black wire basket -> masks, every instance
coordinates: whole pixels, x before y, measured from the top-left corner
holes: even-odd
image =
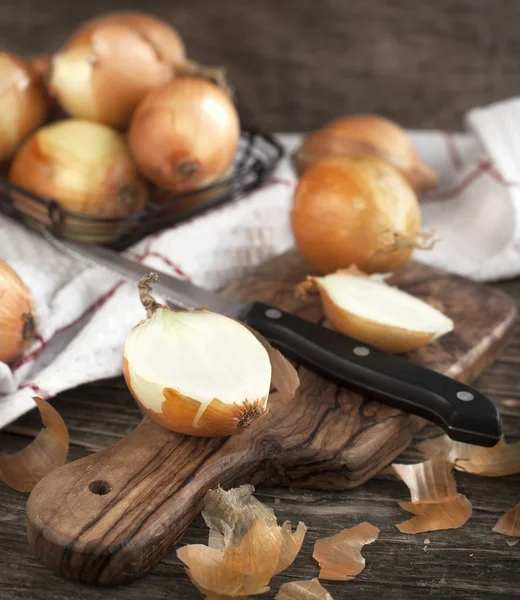
[[[42,198],[11,183],[6,178],[0,178],[0,211],[34,229],[41,229],[42,224],[56,237],[84,243],[99,243],[117,250],[121,250],[135,243],[145,236],[193,217],[239,197],[259,187],[269,179],[283,154],[283,148],[273,136],[254,127],[247,127],[242,130],[232,171],[229,176],[211,185],[186,194],[176,194],[156,189],[152,190],[151,199],[142,211],[128,216],[115,218],[100,218],[87,216],[62,209],[55,200]]]

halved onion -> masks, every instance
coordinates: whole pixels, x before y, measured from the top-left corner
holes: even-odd
[[[180,193],[187,193],[215,182],[224,176],[231,167],[237,149],[240,133],[240,125],[237,110],[228,95],[217,86],[203,79],[194,77],[181,77],[162,88],[151,92],[139,106],[133,117],[129,132],[129,143],[135,159],[142,173],[158,186]]]
[[[151,89],[165,84],[174,77],[176,65],[183,65],[186,59],[184,45],[179,35],[170,25],[153,16],[134,12],[121,12],[100,17],[87,22],[74,33],[65,48],[53,57],[50,84],[51,92],[70,115],[96,121],[117,127],[126,127],[138,104]]]
[[[141,299],[147,310],[147,319],[138,324],[128,335],[125,343],[123,364],[126,382],[135,399],[145,412],[165,427],[180,433],[201,436],[231,435],[239,433],[250,426],[266,412],[271,380],[271,366],[268,354],[262,345],[248,329],[233,319],[204,310],[192,311],[174,311],[155,302],[151,295],[151,283],[157,280],[157,275],[151,274],[139,283]]]
[[[45,121],[48,111],[49,98],[38,76],[24,60],[12,54],[5,52],[0,52],[0,161],[9,160],[25,138]]]
[[[428,190],[437,184],[437,176],[432,170],[421,162],[414,149],[412,143],[405,130],[392,121],[377,115],[351,115],[334,121],[313,133],[306,138],[294,157],[295,164],[298,171],[302,173],[319,159],[336,155],[353,155],[364,154],[373,155],[385,160],[398,169],[416,191]]]
[[[30,291],[17,274],[6,262],[0,260],[0,362],[11,363],[20,357],[31,341],[35,332],[35,314],[34,305]]]
[[[420,299],[387,284],[379,277],[370,277],[359,275],[352,271],[339,271],[323,277],[310,277],[301,287],[308,289],[317,288],[320,294],[324,311],[328,319],[335,328],[342,333],[388,352],[402,353],[414,350],[444,335],[452,330],[454,325],[452,320]]]
[[[46,199],[53,199],[65,210],[91,217],[111,218],[128,216],[141,210],[147,201],[148,194],[147,185],[139,174],[123,137],[116,131],[106,126],[81,120],[72,119],[54,123],[40,129],[26,142],[15,157],[10,169],[9,180],[17,185]],[[44,223],[48,223],[48,216],[44,207],[16,193],[15,198],[17,207],[26,214]],[[118,235],[119,224],[99,224],[99,230],[90,231],[83,225],[85,235],[96,235],[100,237],[99,242]],[[70,230],[80,230],[81,222],[70,217],[65,220]],[[130,227],[125,223],[121,227]]]
[[[399,172],[379,157],[361,156],[338,156],[322,159],[309,168],[301,177],[295,192],[292,216],[292,227],[297,247],[309,263],[325,274],[354,265],[369,273],[395,271],[406,263],[414,248],[430,248],[428,237],[420,231],[421,213],[415,193]]]

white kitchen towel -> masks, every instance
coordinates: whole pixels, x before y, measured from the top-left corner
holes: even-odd
[[[11,264],[31,289],[36,302],[38,329],[34,342],[21,359],[10,367],[0,362],[0,428],[34,407],[33,394],[51,397],[62,391],[87,382],[120,375],[123,343],[127,333],[144,315],[135,287],[121,281],[118,276],[101,268],[86,266],[62,254],[41,237],[4,217],[0,217],[0,257]],[[412,139],[422,159],[440,174],[440,184],[437,190],[421,198],[425,231],[435,231],[439,242],[433,251],[416,253],[415,258],[479,280],[492,280],[520,273],[520,227],[518,191],[520,184],[520,144],[514,131],[520,123],[520,101],[516,99],[471,112],[467,118],[469,133],[411,132]],[[150,267],[212,289],[218,289],[245,274],[255,266],[293,246],[290,225],[290,207],[296,179],[289,160],[285,159],[280,165],[273,179],[262,188],[237,201],[221,207],[183,224],[150,236],[128,251],[130,257]],[[282,135],[281,139],[290,154],[302,139],[297,135]]]

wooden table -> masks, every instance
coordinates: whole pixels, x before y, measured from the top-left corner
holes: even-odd
[[[461,530],[406,536],[393,527],[410,515],[399,508],[397,501],[408,499],[407,489],[399,482],[381,478],[372,480],[356,489],[339,493],[278,489],[260,489],[256,496],[272,507],[280,520],[304,521],[309,529],[302,551],[293,565],[272,581],[272,591],[261,598],[273,598],[280,585],[286,581],[315,577],[319,570],[311,557],[314,541],[365,520],[379,527],[381,531],[378,541],[364,550],[367,566],[363,573],[350,583],[331,583],[328,587],[334,599],[371,599],[379,595],[386,600],[415,600],[420,597],[476,600],[494,598],[520,598],[520,545],[509,546],[506,538],[491,532],[498,517],[520,501],[520,475],[502,479],[477,477],[456,473],[458,487],[473,503],[473,517]],[[0,485],[0,599],[89,600],[104,598],[157,600],[163,599],[196,600],[201,596],[191,584],[173,550],[144,578],[128,586],[109,589],[83,586],[56,576],[33,556],[27,544],[25,525],[25,496]],[[84,386],[60,395],[54,402],[69,427],[71,438],[70,461],[113,443],[131,431],[140,420],[140,414],[122,379],[118,378]],[[501,358],[477,383],[477,387],[492,397],[501,407],[507,439],[511,441],[520,439],[520,324],[518,324],[510,344]],[[41,427],[37,415],[30,413],[0,433],[0,452],[13,452],[23,447]],[[183,537],[182,543],[207,543],[207,528],[199,516]],[[520,280],[498,284],[520,302]],[[420,434],[421,439],[436,433],[431,425]],[[414,450],[409,448],[403,458],[413,458]]]

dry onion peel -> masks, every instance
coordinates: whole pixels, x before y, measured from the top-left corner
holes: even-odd
[[[492,532],[514,537],[520,537],[520,503],[502,516],[497,522]]]
[[[344,270],[322,277],[308,277],[306,282],[300,285],[300,290],[308,290],[314,288],[319,291],[324,311],[329,321],[339,332],[386,351],[399,353],[412,351],[444,335],[453,329],[453,321],[425,302],[407,293],[389,285],[378,276],[368,277],[355,269]]]
[[[253,495],[254,487],[250,485],[243,485],[226,491],[219,487],[206,493],[204,500],[204,508],[202,515],[208,527],[222,536],[223,545],[237,545],[256,521],[263,520],[269,525],[277,525],[276,517],[272,509],[262,503]]]
[[[34,487],[44,476],[65,463],[69,447],[69,436],[67,428],[63,420],[55,408],[40,397],[34,397],[44,427],[30,444],[19,452],[9,456],[0,457],[0,480],[10,487],[21,492],[30,492]]]
[[[188,568],[188,573],[196,587],[210,598],[232,598],[258,594],[267,591],[270,579],[290,565],[300,550],[306,530],[305,524],[300,523],[293,534],[291,525],[287,522],[278,527],[273,511],[254,498],[252,486],[243,486],[227,491],[219,489],[208,492],[205,498],[204,518],[210,529],[210,546],[196,545],[185,546],[177,551],[178,556]]]
[[[4,52],[0,52],[0,161],[8,161],[27,136],[44,123],[47,116],[49,100],[44,86],[40,80],[40,76],[24,61],[20,57]]]
[[[132,394],[143,410],[162,425],[179,433],[200,436],[230,435],[239,433],[252,425],[266,413],[271,380],[271,364],[266,350],[245,326],[230,318],[205,310],[175,311],[157,303],[151,294],[152,284],[159,279],[153,272],[139,281],[139,290],[141,301],[147,312],[147,318],[131,330],[126,339],[124,348],[123,367],[126,382]]]
[[[129,131],[129,143],[135,159],[142,173],[159,187],[181,193],[187,193],[211,184],[222,178],[231,167],[238,145],[240,133],[240,124],[237,110],[228,95],[217,86],[201,78],[182,77],[152,92],[141,102],[132,119]]]
[[[292,228],[297,246],[309,263],[324,273],[330,273],[354,264],[367,273],[395,271],[407,262],[414,248],[432,248],[431,234],[420,233],[421,216],[417,197],[407,182],[394,168],[379,158],[367,156],[335,156],[318,161],[303,174],[295,191],[292,216]]]
[[[481,476],[500,477],[520,473],[520,442],[506,444],[503,437],[494,447],[488,448],[466,444],[452,440],[445,434],[436,438],[426,440],[417,445],[417,449],[428,458],[444,460],[454,465],[457,470]]]
[[[320,583],[317,578],[312,580],[291,582],[283,584],[275,598],[275,600],[333,600],[332,596],[329,593]]]
[[[30,291],[17,274],[8,264],[0,259],[0,362],[11,363],[21,356],[33,338],[35,332],[36,322],[34,305]]]
[[[434,460],[430,460],[425,462],[413,464],[392,464],[393,471],[407,486],[410,490],[412,503],[433,502],[437,502],[457,496],[456,483],[452,471],[452,466],[442,461]]]
[[[437,176],[430,168],[423,164],[417,155],[405,130],[395,123],[382,117],[374,115],[353,115],[336,120],[308,136],[294,156],[294,160],[297,170],[301,173],[318,160],[325,157],[336,155],[362,154],[373,155],[385,160],[400,171],[410,184],[417,191],[424,191],[437,186]]]
[[[411,502],[399,502],[400,507],[416,516],[396,526],[403,533],[411,534],[439,530],[460,528],[467,522],[472,513],[471,503],[464,495],[457,493],[456,484],[452,471],[452,466],[443,460],[429,460],[425,462],[410,465],[392,464],[394,474],[406,484],[411,494]]]
[[[361,549],[367,544],[373,543],[379,535],[379,529],[368,523],[364,522],[352,528],[344,530],[334,536],[317,540],[314,547],[313,557],[320,563],[320,579],[347,581],[352,579],[365,569],[365,560],[361,553]]]
[[[290,522],[286,521],[281,527],[277,527],[277,520],[273,510],[260,502],[253,496],[254,487],[250,485],[245,485],[225,491],[220,488],[208,492],[205,497],[205,507],[202,513],[203,518],[210,529],[209,547],[221,547],[234,546],[240,544],[244,536],[257,521],[262,521],[271,527],[278,528],[282,535],[282,541],[279,559],[276,566],[275,574],[285,570],[295,559],[301,547],[307,529],[301,521],[293,534]]]
[[[472,505],[462,493],[441,502],[427,503],[399,502],[400,507],[416,516],[395,526],[403,533],[412,534],[438,530],[457,529],[463,526],[468,520],[472,513]]]

